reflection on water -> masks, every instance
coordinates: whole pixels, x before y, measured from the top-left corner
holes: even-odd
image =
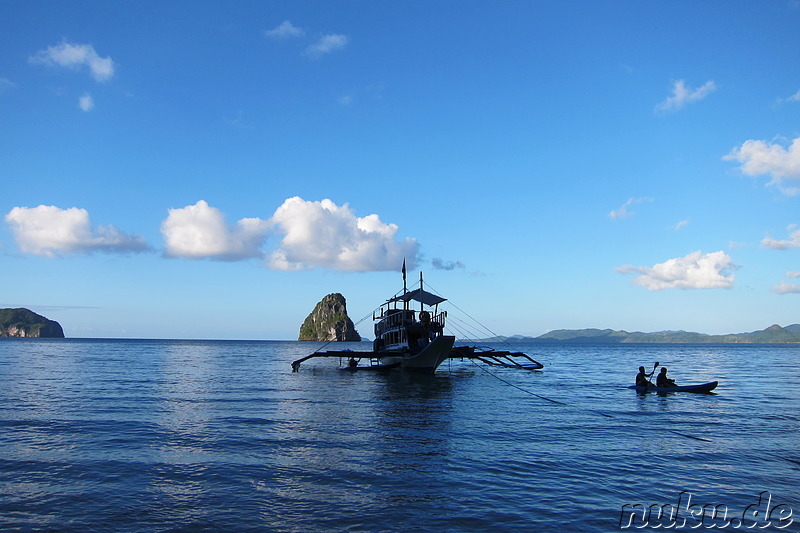
[[[172,463],[202,461],[206,452],[212,453],[211,439],[213,435],[211,425],[214,414],[214,400],[225,394],[217,380],[221,374],[218,367],[219,351],[212,345],[197,343],[174,344],[167,344],[161,352],[153,354],[153,396],[160,401],[153,408],[153,416],[163,433],[163,440],[159,446],[157,460]]]
[[[482,367],[466,360],[449,362],[435,375],[339,371],[333,361],[305,365],[293,374],[289,363],[317,347],[308,343],[280,342],[124,341],[36,340],[0,342],[0,530],[134,531],[393,530],[553,530],[609,531],[617,525],[622,504],[672,502],[680,491],[690,491],[703,501],[720,501],[744,509],[762,489],[800,510],[796,480],[800,451],[796,438],[800,424],[800,347],[708,345],[520,346],[547,365],[541,373]],[[680,384],[720,380],[716,394],[638,395],[629,388],[639,365],[649,367],[658,360]]]

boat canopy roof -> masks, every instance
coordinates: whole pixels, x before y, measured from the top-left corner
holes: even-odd
[[[389,300],[388,303],[391,303],[400,301],[407,302],[412,300],[423,303],[424,305],[433,306],[446,301],[446,299],[428,292],[421,289],[417,289],[415,290],[404,293]]]

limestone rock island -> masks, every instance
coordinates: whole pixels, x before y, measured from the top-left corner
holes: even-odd
[[[65,337],[62,327],[58,322],[48,319],[25,308],[7,308],[5,309],[0,309],[0,337],[30,337],[53,338],[63,338]]]
[[[342,294],[333,293],[324,297],[315,307],[305,320],[300,329],[298,341],[333,341],[358,342],[362,339],[347,314],[346,301]]]

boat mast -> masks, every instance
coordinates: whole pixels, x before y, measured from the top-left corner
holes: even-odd
[[[408,302],[406,298],[407,290],[407,281],[406,262],[404,257],[402,269],[403,285],[403,293],[404,311],[408,311]]]
[[[424,304],[423,300],[424,300],[423,279],[423,274],[421,270],[420,273],[420,305],[421,303],[420,311],[424,311]]]

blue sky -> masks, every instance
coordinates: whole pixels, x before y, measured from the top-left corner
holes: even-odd
[[[594,327],[644,331],[680,329],[710,333],[743,332],[800,320],[800,1],[603,1],[552,2],[40,2],[5,2],[0,9],[0,270],[3,280],[0,307],[27,307],[62,323],[68,336],[239,339],[293,339],[314,304],[331,291],[344,293],[351,317],[358,321],[402,286],[399,269],[405,257],[413,280],[421,268],[430,286],[498,334],[538,335],[553,329]],[[358,329],[371,337],[369,319]]]

